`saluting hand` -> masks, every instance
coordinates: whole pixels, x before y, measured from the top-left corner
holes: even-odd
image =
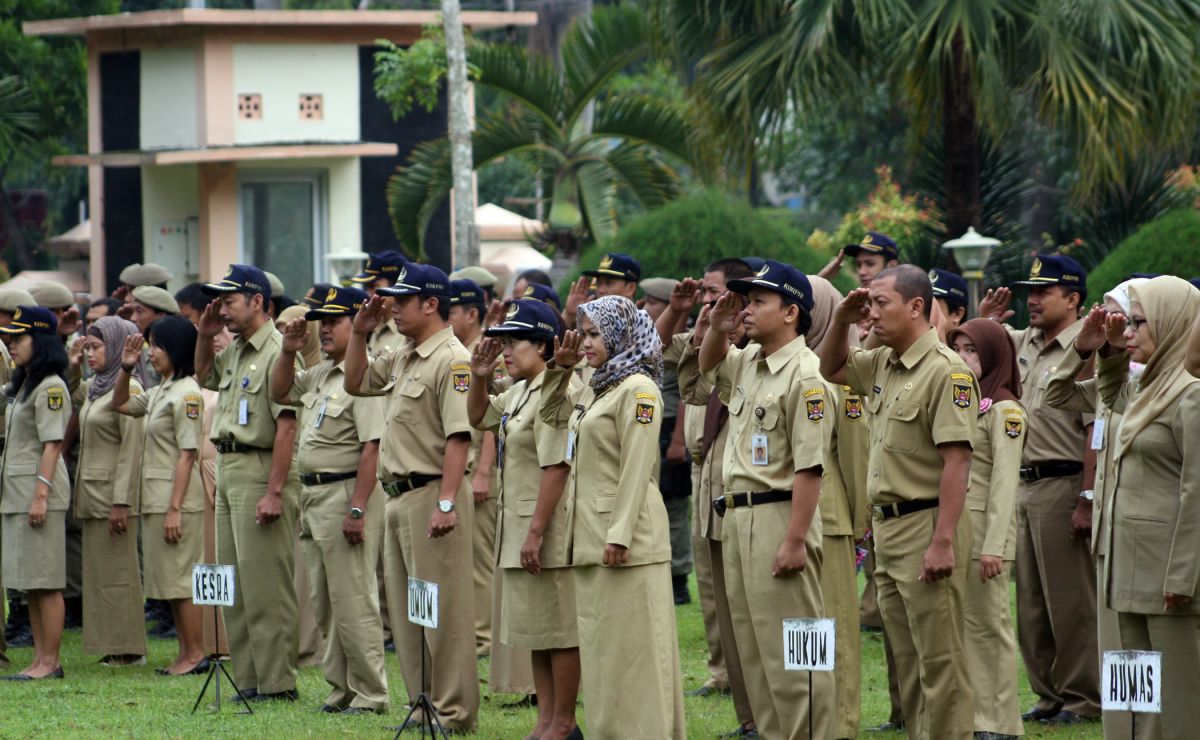
[[[80,336],[76,338],[74,342],[72,342],[68,351],[68,357],[69,365],[74,366],[79,366],[82,362],[84,347],[86,341],[85,337]]]
[[[711,323],[710,319],[712,306],[707,304],[702,307],[695,323],[692,339],[692,346],[698,349],[702,344],[705,336],[711,327]]]
[[[669,305],[675,311],[682,314],[689,314],[700,300],[702,296],[701,283],[693,278],[685,277],[674,286],[669,298]]]
[[[115,299],[124,303],[131,292],[130,286],[125,285],[121,285],[113,291],[110,296]]]
[[[1080,330],[1075,339],[1074,344],[1077,353],[1085,354],[1093,352],[1103,347],[1106,340],[1106,319],[1107,313],[1103,306],[1096,304],[1089,311],[1084,318]]]
[[[294,353],[300,352],[304,347],[308,334],[307,319],[300,317],[289,322],[283,327],[282,348],[285,352]]]
[[[833,318],[835,322],[846,326],[855,325],[870,319],[870,304],[869,291],[865,288],[856,288],[848,293],[835,310]]]
[[[930,544],[922,559],[922,570],[917,580],[930,583],[949,577],[952,573],[955,563],[953,548],[950,543],[939,543],[935,541]]]
[[[122,351],[120,362],[123,368],[132,368],[140,360],[144,344],[144,340],[141,334],[134,334],[126,338]]]
[[[564,313],[572,317],[576,314],[578,307],[588,301],[588,290],[590,286],[590,278],[584,276],[577,279],[571,286],[567,298]]]
[[[818,276],[830,280],[837,276],[841,269],[845,257],[844,250],[839,250],[836,256],[819,271]]]
[[[483,337],[476,345],[472,352],[471,363],[471,370],[474,377],[484,381],[491,380],[498,364],[502,348],[501,342],[494,337]]]
[[[197,326],[198,333],[202,336],[210,338],[216,337],[225,328],[224,323],[220,317],[221,300],[217,299],[210,302],[203,311],[199,322]]]
[[[1127,325],[1127,317],[1121,313],[1106,314],[1105,321],[1106,338],[1110,346],[1123,350],[1126,348],[1126,341],[1124,335]]]
[[[616,544],[606,543],[603,559],[603,566],[616,567],[624,565],[629,561],[629,548]]]
[[[555,363],[559,368],[568,369],[574,368],[580,361],[582,357],[580,350],[583,336],[580,332],[573,330],[568,330],[561,339],[555,336],[554,345],[554,357]]]
[[[441,537],[450,533],[457,527],[457,514],[455,511],[443,512],[439,509],[435,509],[431,519],[428,535],[430,539]]]
[[[708,319],[711,329],[723,334],[729,333],[744,317],[744,298],[740,295],[727,290],[713,305],[709,312]]]
[[[799,538],[785,537],[778,549],[772,567],[772,576],[777,577],[787,577],[804,571],[807,563],[807,555],[804,540]]]
[[[134,308],[133,303],[123,303],[117,310],[116,315],[121,318],[128,320],[132,320]]]
[[[387,297],[376,294],[369,299],[356,315],[353,322],[353,331],[358,334],[367,335],[376,330],[384,321],[384,314]]]
[[[493,300],[491,303],[485,316],[483,324],[485,329],[492,326],[499,324],[503,319],[505,308],[505,303],[499,300]]]
[[[73,305],[65,311],[58,324],[58,334],[64,337],[69,336],[79,331],[81,324],[81,317],[78,307]]]
[[[1016,314],[1010,307],[1012,299],[1012,290],[1006,287],[1001,287],[996,289],[989,289],[978,305],[978,315],[982,318],[987,318],[1002,322],[1007,320]]]

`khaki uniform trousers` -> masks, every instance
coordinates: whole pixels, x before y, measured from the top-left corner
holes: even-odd
[[[670,586],[670,562],[613,568],[594,565],[573,567],[582,671],[581,680],[588,737],[597,740],[624,740],[635,738],[684,740],[686,731],[674,603]]]
[[[297,602],[298,653],[297,663],[301,666],[310,666],[321,665],[325,651],[325,637],[314,610],[314,597],[309,581],[309,569],[305,567],[294,567],[293,579]],[[294,550],[294,562],[298,563],[303,562],[304,554],[300,517],[297,517],[297,533]]]
[[[1162,669],[1159,685],[1162,693],[1161,714],[1137,713],[1134,736],[1140,740],[1193,740],[1197,735],[1197,725],[1200,721],[1200,707],[1196,704],[1200,693],[1200,615],[1151,615],[1117,612],[1122,650],[1156,651],[1161,653]]]
[[[1024,735],[1018,692],[1017,649],[1010,604],[1010,562],[1006,560],[1000,574],[984,583],[979,580],[980,560],[972,559],[966,574],[965,641],[968,671],[974,698],[974,731],[1009,735]],[[983,518],[986,512],[968,512]]]
[[[777,551],[786,534],[791,507],[785,503],[728,509],[722,525],[724,572],[734,634],[752,712],[759,734],[766,738],[808,738],[811,709],[813,738],[832,738],[835,680],[832,672],[785,671],[782,639],[784,618],[816,618],[825,612],[821,590],[822,551],[808,542],[806,571],[786,578],[776,578],[771,573]]]
[[[1122,650],[1118,616],[1118,612],[1107,606],[1107,584],[1105,572],[1106,555],[1095,555],[1097,579],[1097,613],[1099,648],[1099,653],[1101,660],[1105,652]],[[1102,716],[1103,731],[1105,740],[1129,740],[1133,737],[1132,732],[1131,713],[1124,711],[1103,711]]]
[[[306,568],[311,591],[315,619],[326,638],[322,662],[324,677],[333,689],[323,703],[342,709],[348,706],[384,712],[388,707],[388,692],[376,581],[376,566],[384,535],[384,494],[378,486],[366,505],[364,543],[351,546],[344,537],[342,528],[355,486],[355,479],[301,489],[300,539]]]
[[[292,476],[284,487],[282,516],[273,523],[261,527],[255,520],[257,502],[265,492],[271,460],[270,451],[221,454],[218,460],[216,517],[218,563],[236,565],[235,606],[223,608],[234,677],[242,691],[253,688],[264,694],[291,690],[296,688],[298,637],[298,611],[294,583],[294,558],[298,492]]]
[[[835,619],[835,699],[832,738],[857,738],[859,727],[861,699],[861,634],[858,618],[859,610],[854,542],[852,535],[827,535],[822,538],[821,590],[825,608],[824,616]]]
[[[866,540],[868,553],[863,565],[863,571],[866,581],[859,608],[859,617],[861,625],[881,630],[885,656],[890,706],[888,722],[897,725],[903,724],[903,715],[895,661],[891,645],[883,628],[883,624],[878,605],[875,577],[875,541],[873,536]]]
[[[1087,717],[1099,716],[1099,661],[1096,618],[1096,573],[1087,540],[1070,537],[1070,519],[1080,488],[1080,476],[1069,476],[1022,483],[1018,489],[1016,554],[1018,639],[1032,691],[1038,696],[1037,707],[1046,711],[1058,706]]]
[[[204,527],[204,563],[217,563],[215,496],[215,460],[201,460],[202,479],[206,493],[203,517]],[[206,655],[228,655],[229,649],[221,608],[213,606],[202,606],[203,647]],[[209,502],[208,495],[211,490],[214,501]],[[205,442],[206,446],[211,446],[211,442]]]
[[[493,494],[483,503],[474,502],[473,579],[475,614],[475,642],[477,655],[491,655],[494,643],[492,637],[492,607],[495,572],[495,544],[498,509],[498,503],[495,495],[496,487],[492,486]]]
[[[437,539],[428,538],[429,525],[439,497],[441,479],[420,488],[388,499],[385,505],[385,578],[395,646],[410,703],[414,703],[422,689],[430,696],[444,728],[460,730],[474,730],[477,723],[480,695],[474,640],[473,563],[474,514],[469,486],[464,479],[457,493],[457,526],[452,532]],[[425,629],[422,642],[422,628],[406,619],[409,576],[438,584],[438,629]]]
[[[83,652],[92,655],[147,655],[144,608],[138,553],[139,516],[129,516],[127,532],[116,537],[110,536],[108,519],[82,519],[83,569]]]
[[[973,736],[973,704],[964,645],[964,604],[972,541],[970,522],[964,510],[955,533],[954,552],[956,564],[952,576],[930,584],[919,580],[923,557],[932,540],[939,509],[935,508],[896,518],[873,521],[876,537],[876,581],[880,612],[894,654],[907,736],[915,740],[967,740]]]
[[[698,596],[709,654],[707,666],[710,675],[705,684],[723,691],[730,687],[717,617],[713,582],[714,566],[708,538],[701,534],[701,517],[709,516],[707,491],[701,491],[701,463],[694,463],[692,470],[693,511],[691,532]]]

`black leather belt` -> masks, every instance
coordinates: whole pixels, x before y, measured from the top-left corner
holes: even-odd
[[[438,475],[414,475],[407,478],[392,481],[382,482],[382,486],[386,494],[390,497],[397,497],[403,494],[427,485],[432,482],[440,480],[442,476]]]
[[[871,506],[875,518],[883,520],[900,517],[920,511],[938,507],[940,503],[939,499],[922,500],[901,502]]]
[[[1022,481],[1030,482],[1048,478],[1072,476],[1083,471],[1083,463],[1076,461],[1053,461],[1034,465],[1020,467],[1020,477]]]
[[[340,473],[303,473],[299,475],[299,479],[303,486],[315,486],[347,480],[357,476],[357,471]]]
[[[229,440],[221,440],[213,443],[219,453],[225,454],[232,453],[265,452],[271,452],[272,450],[266,448],[262,448],[246,445]]]
[[[714,500],[712,504],[714,511],[719,517],[723,517],[728,509],[789,501],[792,499],[792,493],[788,491],[768,491],[760,492],[725,494]]]

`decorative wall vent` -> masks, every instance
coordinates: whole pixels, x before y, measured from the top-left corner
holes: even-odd
[[[261,120],[262,116],[262,95],[257,93],[243,93],[238,95],[238,118],[244,120]]]
[[[302,121],[309,120],[323,120],[323,94],[300,94],[299,99],[299,116]]]

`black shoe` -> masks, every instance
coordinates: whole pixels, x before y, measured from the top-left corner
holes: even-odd
[[[1068,710],[1063,710],[1058,713],[1048,718],[1039,720],[1040,724],[1051,726],[1065,726],[1095,722],[1100,718],[1081,715]]]
[[[520,699],[512,702],[500,705],[502,709],[513,709],[533,707],[537,707],[537,700],[536,695],[527,695]]]
[[[13,637],[7,639],[8,646],[14,648],[33,647],[33,637],[31,627],[27,624],[18,629]]]
[[[341,712],[342,710],[335,706],[327,704],[323,704],[319,707],[318,712],[321,713],[336,714]]]
[[[976,731],[973,736],[973,740],[1018,740],[1018,736],[1006,734],[996,733],[988,731]]]
[[[359,715],[372,715],[381,713],[377,710],[364,707],[356,707],[350,706],[340,711],[341,714],[354,716]]]
[[[578,725],[566,736],[565,740],[584,740],[584,736],[579,726]]]
[[[1062,709],[1062,705],[1058,705],[1051,709],[1042,709],[1036,706],[1024,713],[1021,717],[1023,721],[1041,721],[1056,716]]]
[[[243,689],[238,692],[237,698],[240,700],[245,700],[250,701],[255,699],[259,695],[256,688],[250,688],[246,689]]]
[[[293,689],[272,693],[260,693],[256,692],[254,696],[248,700],[255,702],[278,701],[284,701],[293,702],[299,699],[299,695],[297,689]]]
[[[699,697],[705,697],[717,695],[728,695],[732,692],[730,688],[720,689],[710,684],[706,683],[698,688],[685,692],[684,696]]]
[[[22,602],[10,602],[8,617],[4,629],[4,633],[5,639],[10,645],[14,645],[14,640],[20,635],[29,633],[30,629],[28,607]]]
[[[758,738],[759,734],[756,728],[748,727],[745,725],[740,725],[736,729],[719,735],[720,738]]]
[[[81,597],[72,597],[70,598],[64,598],[64,629],[81,629],[83,624],[83,609]]]
[[[904,722],[893,722],[889,721],[868,729],[869,732],[899,732],[904,730]]]
[[[170,677],[176,677],[192,675],[202,675],[207,673],[210,669],[211,663],[207,657],[201,659],[193,668],[186,672],[175,674],[170,673],[167,668],[159,668],[155,669],[155,673],[161,676]]]
[[[687,583],[687,575],[672,575],[672,587],[675,605],[682,605],[690,603],[691,601]]]
[[[8,675],[0,677],[0,680],[15,681],[20,682],[40,680],[51,679],[62,679],[66,677],[61,666],[59,668],[43,677],[35,677],[22,673]]]

